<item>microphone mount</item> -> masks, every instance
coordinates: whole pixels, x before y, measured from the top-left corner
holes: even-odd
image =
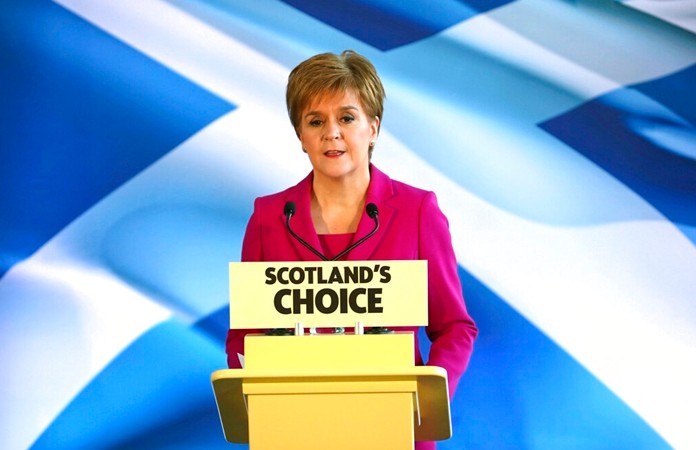
[[[288,201],[285,205],[284,209],[284,213],[286,217],[286,227],[292,236],[297,240],[304,246],[313,253],[317,256],[323,261],[328,261],[329,259],[313,247],[303,239],[294,232],[290,226],[290,220],[296,211],[294,202]]]

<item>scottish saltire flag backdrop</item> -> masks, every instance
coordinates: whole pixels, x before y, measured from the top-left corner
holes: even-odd
[[[159,0],[25,0],[0,3],[0,449],[147,449],[246,448],[224,442],[208,377],[225,364],[224,341],[227,325],[227,262],[238,260],[241,240],[254,198],[292,185],[310,170],[283,109],[288,70],[315,53],[352,48],[373,60],[389,95],[374,162],[395,178],[435,191],[450,223],[467,303],[481,330],[472,362],[452,404],[454,436],[442,449],[696,449],[696,8],[692,0],[517,0],[351,0],[333,1]]]

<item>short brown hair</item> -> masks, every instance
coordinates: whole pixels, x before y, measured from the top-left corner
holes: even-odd
[[[313,56],[296,66],[289,75],[286,93],[286,103],[289,117],[298,136],[302,113],[314,99],[325,94],[331,94],[348,90],[354,90],[358,96],[368,117],[378,117],[381,124],[385,94],[384,88],[374,66],[368,59],[351,50],[346,50],[339,55],[332,53],[324,53]]]

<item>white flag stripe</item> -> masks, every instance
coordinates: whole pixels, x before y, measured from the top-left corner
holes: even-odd
[[[0,422],[5,430],[2,434],[3,447],[13,449],[27,448],[69,403],[113,358],[142,334],[168,317],[169,312],[109,273],[93,266],[86,266],[66,256],[60,247],[60,238],[56,238],[43,250],[34,255],[31,259],[16,266],[0,282],[0,320],[3,332],[3,353],[6,357],[0,375],[3,403]]]

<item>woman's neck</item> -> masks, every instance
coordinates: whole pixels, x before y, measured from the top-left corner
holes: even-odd
[[[315,178],[313,182],[313,189],[311,205],[313,223],[318,234],[354,233],[357,229],[365,204],[365,198],[369,182],[369,171],[368,176],[362,179],[329,179]]]

